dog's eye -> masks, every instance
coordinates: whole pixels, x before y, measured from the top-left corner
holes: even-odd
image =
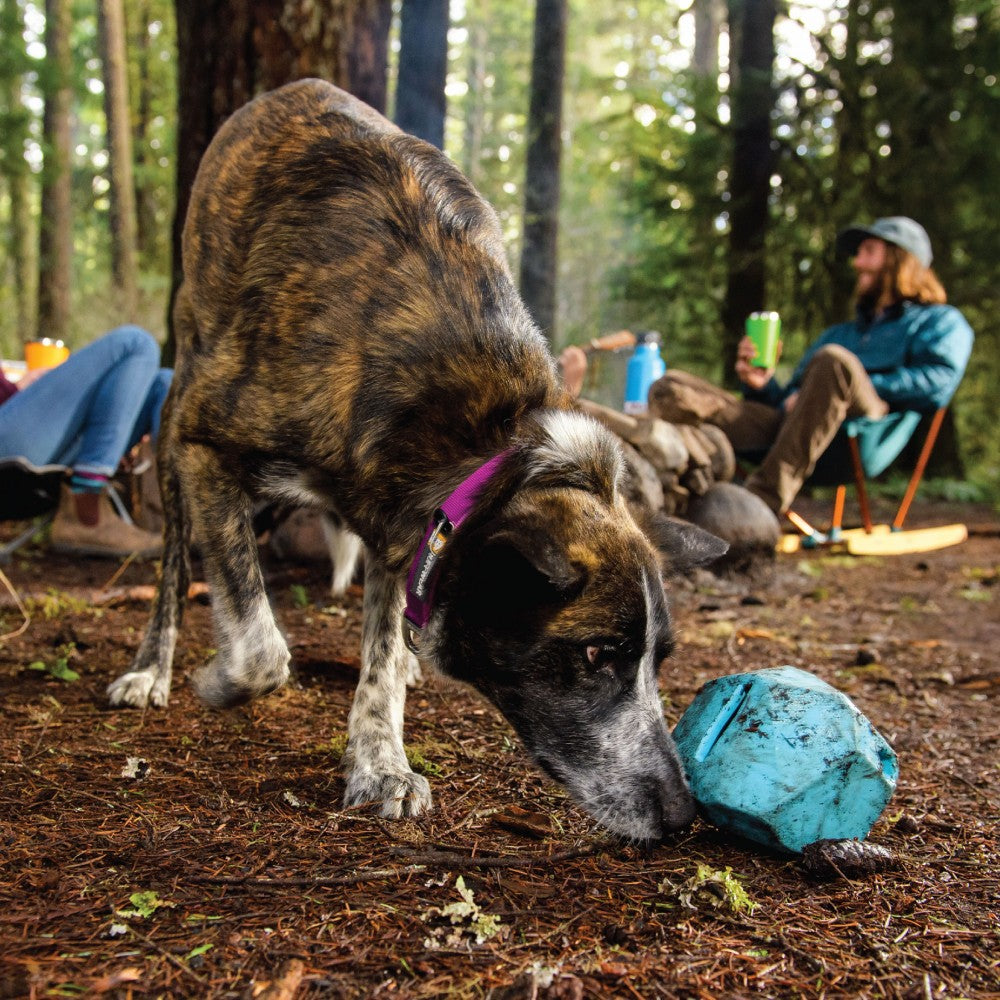
[[[616,659],[618,658],[620,651],[617,647],[610,645],[588,645],[586,648],[586,658],[591,665],[597,669],[609,667],[613,667]]]

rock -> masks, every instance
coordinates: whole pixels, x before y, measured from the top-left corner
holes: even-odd
[[[679,429],[663,421],[644,415],[638,416],[628,415],[585,399],[581,399],[576,402],[579,409],[597,420],[619,437],[634,447],[653,467],[659,475],[671,472],[681,472],[689,465],[689,454]]]
[[[664,507],[664,491],[653,467],[638,451],[622,441],[622,449],[626,464],[626,478],[623,491],[628,502],[646,507],[653,512]]]
[[[677,427],[658,419],[645,417],[638,420],[635,434],[629,440],[652,465],[659,475],[685,469],[689,461],[689,454],[682,436]]]
[[[711,424],[705,423],[698,427],[698,432],[710,442],[709,450],[711,455],[712,472],[716,482],[731,482],[736,472],[736,456],[732,445],[725,433],[719,428]]]
[[[778,519],[762,500],[741,486],[731,483],[715,483],[702,496],[692,496],[688,504],[686,516],[691,522],[730,543],[730,551],[720,562],[727,567],[748,571],[760,560],[772,561],[781,531]]]
[[[317,511],[304,508],[294,510],[281,520],[272,532],[269,541],[269,546],[272,553],[281,560],[310,562],[328,560],[331,554],[322,527],[320,515]]]

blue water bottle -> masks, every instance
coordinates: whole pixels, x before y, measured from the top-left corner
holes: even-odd
[[[654,331],[646,331],[637,334],[636,346],[627,366],[624,412],[631,415],[646,414],[648,407],[648,394],[651,384],[664,374],[665,364],[660,353],[660,334]]]

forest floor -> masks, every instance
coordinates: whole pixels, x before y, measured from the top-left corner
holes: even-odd
[[[469,997],[515,998],[650,997],[1000,997],[1000,713],[1000,520],[987,508],[922,504],[911,517],[917,525],[963,519],[972,532],[967,543],[937,552],[875,559],[813,554],[783,555],[763,576],[719,578],[705,572],[670,586],[680,643],[661,673],[664,706],[671,726],[709,678],[788,663],[813,671],[848,694],[896,749],[901,774],[896,794],[868,839],[892,851],[896,867],[847,877],[809,873],[800,862],[734,841],[701,821],[647,853],[614,843],[527,761],[511,729],[493,709],[469,691],[432,679],[410,693],[406,734],[414,765],[432,781],[436,809],[425,818],[393,822],[341,808],[340,752],[359,661],[360,587],[332,605],[326,566],[268,563],[270,593],[293,654],[295,682],[256,704],[222,713],[198,705],[184,677],[211,654],[210,611],[203,600],[192,603],[178,648],[174,694],[167,710],[110,709],[105,685],[128,667],[145,625],[155,567],[62,558],[32,548],[6,569],[32,614],[28,628],[0,644],[0,998],[73,996],[242,998]],[[17,631],[23,618],[0,587],[0,635]]]

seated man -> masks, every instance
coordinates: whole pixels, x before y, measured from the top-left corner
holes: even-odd
[[[746,336],[739,343],[735,370],[744,387],[742,399],[687,373],[670,370],[650,390],[650,411],[670,422],[708,422],[722,429],[738,452],[767,452],[761,464],[744,484],[778,516],[786,511],[846,418],[880,418],[893,411],[933,409],[948,403],[964,371],[973,343],[972,329],[958,310],[946,304],[946,293],[931,268],[932,250],[924,228],[907,217],[892,217],[844,230],[837,238],[837,252],[852,257],[856,275],[856,319],[828,328],[808,350],[784,388],[774,379],[774,368],[754,367],[755,346]]]

